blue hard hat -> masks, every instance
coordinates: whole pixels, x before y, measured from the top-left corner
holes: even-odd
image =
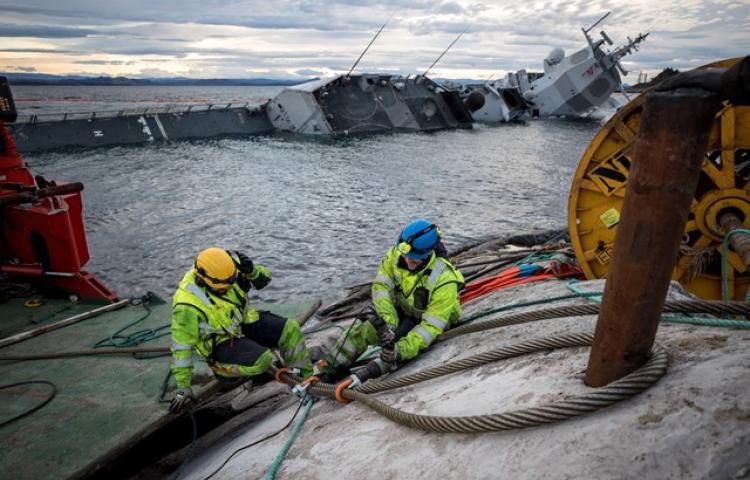
[[[423,260],[429,257],[433,251],[437,246],[439,238],[439,230],[436,225],[424,219],[416,219],[405,226],[400,235],[397,243],[399,251],[405,256],[414,260]]]

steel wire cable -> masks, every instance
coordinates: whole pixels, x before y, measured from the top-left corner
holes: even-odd
[[[622,378],[594,391],[540,406],[502,413],[471,416],[435,416],[414,414],[394,408],[374,398],[371,394],[411,385],[452,373],[486,364],[495,361],[535,352],[568,347],[580,347],[592,345],[593,333],[577,333],[532,340],[482,353],[398,378],[385,380],[375,380],[342,392],[342,397],[348,400],[357,400],[397,423],[427,431],[449,433],[477,433],[525,428],[559,421],[588,413],[633,396],[646,389],[665,374],[668,366],[668,355],[661,346],[656,345],[648,361],[637,370]],[[512,315],[456,328],[444,333],[440,339],[451,338],[462,334],[544,319],[596,314],[600,309],[600,304],[587,304],[561,307]],[[750,305],[743,302],[728,302],[687,300],[667,302],[662,310],[666,313],[702,313],[744,315],[750,314]],[[318,382],[308,388],[311,394],[335,399],[335,385]],[[280,377],[292,385],[302,380],[284,372]]]
[[[491,362],[536,352],[569,347],[583,347],[591,344],[594,335],[590,333],[578,333],[528,341],[486,352],[396,379],[368,382],[354,389],[345,390],[342,395],[346,399],[359,401],[388,418],[403,425],[427,431],[449,433],[478,433],[525,428],[555,422],[589,413],[635,395],[650,386],[665,374],[668,364],[667,352],[662,348],[657,346],[648,361],[641,368],[601,389],[540,406],[502,413],[470,416],[436,416],[415,414],[392,407],[375,398],[371,394],[414,384],[459,371],[483,365]],[[333,398],[335,385],[318,383],[309,387],[311,394]]]

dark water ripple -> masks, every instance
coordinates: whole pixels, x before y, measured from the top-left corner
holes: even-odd
[[[30,155],[25,158],[35,173],[62,180],[83,182],[85,217],[92,257],[86,268],[98,274],[122,296],[140,294],[149,289],[168,296],[201,248],[213,245],[244,250],[271,269],[275,280],[261,295],[265,301],[284,301],[321,296],[330,301],[345,287],[372,278],[382,253],[394,242],[403,223],[420,215],[435,221],[442,227],[449,246],[495,234],[565,226],[568,189],[582,153],[599,128],[598,122],[546,120],[524,124],[422,134],[397,134],[329,141],[306,141],[282,136],[190,142],[132,148],[114,148],[83,152]]]

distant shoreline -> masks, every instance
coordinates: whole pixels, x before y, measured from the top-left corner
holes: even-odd
[[[18,74],[0,73],[0,76],[5,76],[11,85],[16,86],[289,86],[301,84],[318,79],[314,78],[299,80],[288,80],[260,78],[254,79],[203,79],[173,78],[157,79],[153,78],[143,79],[135,79],[124,77],[67,77],[41,74],[37,75],[30,74],[22,75]]]

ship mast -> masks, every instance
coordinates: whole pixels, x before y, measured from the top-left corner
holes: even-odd
[[[453,46],[468,29],[468,27],[462,31],[453,41],[438,57],[428,68],[422,75],[423,76],[427,76],[428,73]]]
[[[383,30],[386,25],[390,19],[390,17],[380,28],[376,33],[360,55],[354,63],[346,75],[348,78],[352,72],[367,52],[371,46]]]

